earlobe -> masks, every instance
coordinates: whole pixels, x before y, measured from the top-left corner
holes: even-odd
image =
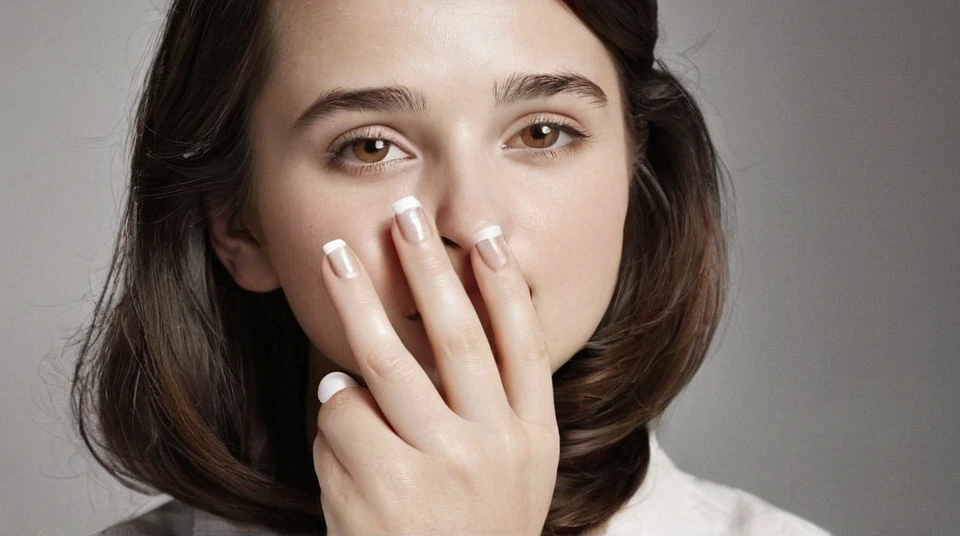
[[[262,245],[249,231],[234,226],[224,211],[220,214],[208,216],[210,242],[217,256],[239,286],[251,292],[263,293],[275,290],[280,286],[278,277]]]

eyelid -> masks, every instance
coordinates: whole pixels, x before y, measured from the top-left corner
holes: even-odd
[[[397,141],[395,137],[389,136],[382,126],[365,126],[354,130],[338,138],[331,144],[331,148],[324,154],[337,168],[350,174],[359,175],[372,173],[410,159],[399,159],[363,164],[344,162],[337,155],[354,142],[365,139],[375,139],[384,140],[397,147],[404,152],[411,153],[402,142]],[[540,113],[525,121],[516,133],[511,135],[508,141],[521,134],[525,129],[538,124],[554,124],[571,137],[572,141],[561,147],[541,149],[534,148],[518,149],[518,151],[532,153],[531,157],[553,158],[563,153],[577,148],[584,143],[593,140],[594,136],[591,132],[560,116],[553,117]],[[506,143],[501,143],[500,148],[507,148]]]
[[[593,133],[567,119],[560,117],[552,117],[542,114],[538,114],[531,119],[526,121],[515,134],[511,135],[510,140],[522,133],[524,129],[540,124],[549,124],[558,126],[562,130],[574,139],[569,143],[565,147],[592,140],[594,137]],[[522,150],[537,153],[543,153],[559,149],[544,149],[528,148]],[[506,148],[506,144],[501,144],[501,148]]]
[[[339,137],[331,143],[330,148],[326,154],[333,155],[349,144],[362,139],[380,139],[388,141],[392,144],[397,146],[405,152],[412,152],[405,148],[405,144],[396,140],[396,138],[386,135],[386,131],[380,126],[365,126],[351,131],[346,134]]]

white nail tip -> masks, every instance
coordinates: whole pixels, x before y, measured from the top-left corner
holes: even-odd
[[[331,372],[324,376],[319,383],[318,390],[318,398],[321,403],[325,403],[336,393],[344,389],[359,386],[359,384],[348,375],[342,372]]]
[[[492,225],[478,231],[473,237],[473,243],[475,244],[480,241],[484,239],[492,238],[496,236],[502,235],[502,229],[497,225]]]
[[[323,245],[323,250],[326,255],[329,255],[330,253],[338,248],[343,247],[346,245],[345,241],[341,239],[335,239],[330,241]]]
[[[415,196],[407,196],[396,201],[392,204],[392,208],[395,214],[399,214],[409,209],[422,206]]]

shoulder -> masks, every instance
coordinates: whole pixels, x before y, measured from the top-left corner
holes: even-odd
[[[776,534],[787,536],[830,536],[826,530],[803,518],[744,490],[688,475],[692,502],[702,513],[703,518],[719,528],[723,528],[724,533],[745,536]]]
[[[158,506],[150,505],[143,508],[146,512],[111,526],[100,532],[95,536],[307,536],[312,533],[283,532],[256,525],[248,525],[229,520],[169,497],[164,497],[163,502],[157,501]]]
[[[193,536],[194,518],[194,509],[186,504],[168,498],[164,502],[141,514],[114,524],[98,533],[97,536]]]
[[[774,534],[789,536],[831,536],[826,530],[799,516],[776,506],[744,490],[696,477],[677,468],[659,445],[656,435],[651,433],[651,459],[646,478],[633,497],[606,525],[605,536],[617,536],[631,534],[664,535],[677,534],[695,535],[722,534],[733,536],[756,536]]]

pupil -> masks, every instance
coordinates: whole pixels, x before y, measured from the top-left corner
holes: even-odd
[[[384,140],[380,140],[376,139],[377,140],[368,140],[366,141],[364,149],[369,152],[375,152],[383,149],[386,143]]]

